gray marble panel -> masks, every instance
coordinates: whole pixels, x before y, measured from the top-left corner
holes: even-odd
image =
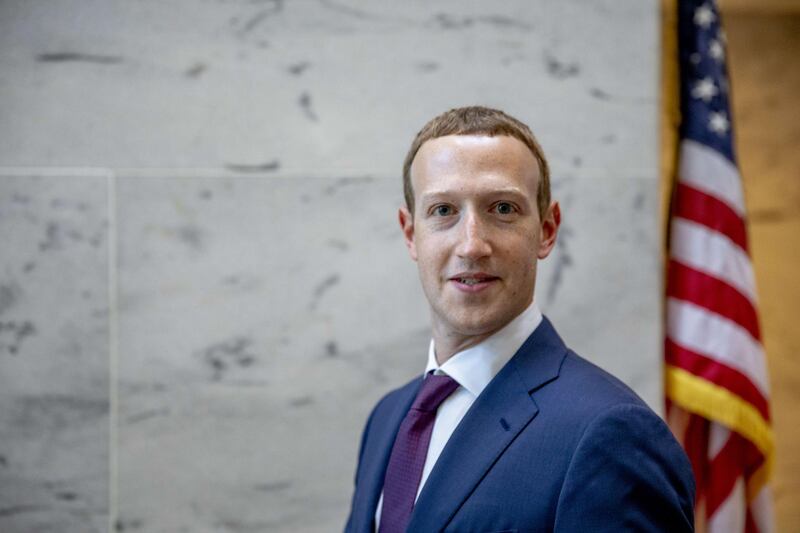
[[[108,334],[108,198],[106,177],[53,177],[0,176],[0,389],[0,531],[11,533],[34,531],[76,533],[107,531],[108,521],[109,427]]]
[[[294,178],[138,179],[119,180],[120,424],[120,521],[151,531],[331,530],[340,527],[347,506],[360,430],[370,407],[384,392],[422,370],[428,338],[427,308],[396,222],[396,209],[401,197],[400,183],[387,180]]]
[[[329,176],[362,174],[395,175],[412,136],[429,117],[453,106],[480,103],[504,108],[532,125],[558,169],[570,167],[588,176],[624,174],[653,178],[657,168],[658,56],[658,2],[654,0],[516,0],[507,2],[307,0],[182,0],[155,3],[114,0],[65,0],[57,2],[0,2],[0,99],[4,104],[0,161],[10,165],[94,165],[137,168],[168,167],[226,169],[232,173],[256,169],[280,169],[283,174]]]

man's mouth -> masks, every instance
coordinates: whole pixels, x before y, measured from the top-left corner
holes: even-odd
[[[456,283],[460,288],[469,289],[479,289],[487,286],[492,282],[498,280],[499,278],[483,272],[479,272],[477,273],[460,273],[450,278],[450,280]]]

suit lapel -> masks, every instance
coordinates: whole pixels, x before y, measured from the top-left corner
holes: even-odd
[[[567,348],[545,317],[542,323],[526,341],[507,365],[505,365],[476,400],[448,441],[432,471],[415,505],[408,531],[440,531],[445,527],[476,486],[513,440],[536,416],[539,409],[529,394],[557,378]]]
[[[362,473],[358,489],[360,501],[357,505],[354,531],[371,533],[374,529],[373,521],[384,482],[385,474],[393,445],[400,425],[413,402],[421,385],[422,381],[421,376],[397,391],[397,395],[388,409],[388,413],[371,421],[372,426],[369,432],[371,438],[364,452],[360,468]]]

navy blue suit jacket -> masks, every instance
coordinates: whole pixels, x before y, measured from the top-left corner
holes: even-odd
[[[408,532],[660,531],[674,532],[693,531],[694,482],[689,461],[663,421],[626,385],[568,349],[546,318],[482,392],[448,440],[415,504]],[[374,517],[395,435],[420,386],[420,376],[381,399],[368,419],[361,443],[351,512],[345,529],[346,533],[373,533]]]

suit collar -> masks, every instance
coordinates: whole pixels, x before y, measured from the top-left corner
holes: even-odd
[[[565,355],[567,351],[567,347],[548,319],[544,317],[541,323],[534,333],[528,338],[520,349],[511,360],[510,365],[514,366],[529,393],[557,378]]]
[[[556,379],[567,348],[546,318],[482,392],[460,423],[447,443],[431,473],[416,503],[408,531],[438,531],[444,528],[486,473],[514,439],[536,416],[539,410],[530,393]]]

